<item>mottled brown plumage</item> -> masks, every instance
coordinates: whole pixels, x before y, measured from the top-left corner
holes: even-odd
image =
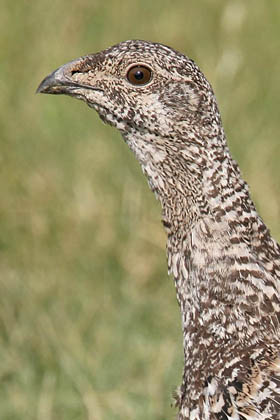
[[[81,99],[97,111],[102,119],[119,130],[139,161],[152,189],[162,205],[162,220],[168,236],[167,249],[169,270],[173,275],[182,316],[184,347],[184,368],[182,384],[176,395],[179,420],[280,419],[280,367],[279,350],[280,248],[257,213],[249,194],[247,184],[242,180],[239,169],[229,153],[216,100],[210,85],[194,62],[187,57],[164,45],[142,41],[126,41],[99,53],[82,57],[61,67],[45,79],[37,90],[42,93],[65,94]]]

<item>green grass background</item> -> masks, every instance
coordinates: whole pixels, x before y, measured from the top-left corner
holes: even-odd
[[[187,54],[196,60],[214,86],[233,155],[239,162],[260,212],[276,237],[280,237],[279,193],[280,183],[279,153],[280,57],[280,0],[148,0],[119,1],[83,0],[1,0],[0,8],[0,259],[0,420],[147,420],[173,419],[176,411],[170,406],[172,392],[181,380],[182,360],[180,317],[172,280],[167,275],[165,256],[165,237],[160,221],[160,208],[150,191],[137,163],[117,132],[101,123],[96,114],[82,103],[66,97],[35,95],[35,90],[42,78],[60,65],[83,54],[98,51],[125,39],[138,38],[163,42]]]

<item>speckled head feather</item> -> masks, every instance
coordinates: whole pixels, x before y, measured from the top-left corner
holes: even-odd
[[[117,128],[139,161],[151,187],[162,206],[162,220],[168,236],[167,247],[169,273],[173,274],[182,317],[184,345],[184,367],[182,384],[177,392],[178,420],[203,420],[280,419],[280,366],[279,351],[280,249],[257,213],[249,194],[247,185],[241,178],[239,169],[229,153],[215,97],[211,86],[197,66],[191,59],[164,45],[137,40],[123,42],[100,53],[87,55],[62,66],[43,80],[38,89],[42,93],[65,94],[81,99],[97,111],[103,121]]]

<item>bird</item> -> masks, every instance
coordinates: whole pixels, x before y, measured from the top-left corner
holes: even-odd
[[[182,320],[184,363],[181,384],[175,392],[175,402],[178,420],[280,420],[280,247],[259,215],[251,198],[247,183],[243,180],[239,166],[230,154],[216,98],[211,85],[195,62],[187,56],[163,44],[140,40],[130,40],[119,43],[100,52],[86,55],[65,64],[46,77],[36,91],[47,94],[65,94],[81,100],[94,109],[104,122],[118,129],[139,162],[151,188],[161,205],[163,226],[166,231],[168,270],[173,277]]]

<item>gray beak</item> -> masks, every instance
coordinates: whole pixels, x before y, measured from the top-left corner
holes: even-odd
[[[73,75],[72,69],[76,66],[72,65],[77,62],[71,62],[64,65],[60,67],[45,78],[40,84],[35,93],[61,94],[68,93],[70,88],[76,83],[71,80],[71,76]]]
[[[60,94],[75,95],[75,90],[83,88],[93,90],[103,90],[98,88],[88,85],[78,83],[73,80],[73,75],[76,73],[84,73],[89,69],[85,67],[86,57],[82,57],[78,59],[70,62],[60,67],[45,78],[43,80],[37,88],[36,93],[56,94]]]

